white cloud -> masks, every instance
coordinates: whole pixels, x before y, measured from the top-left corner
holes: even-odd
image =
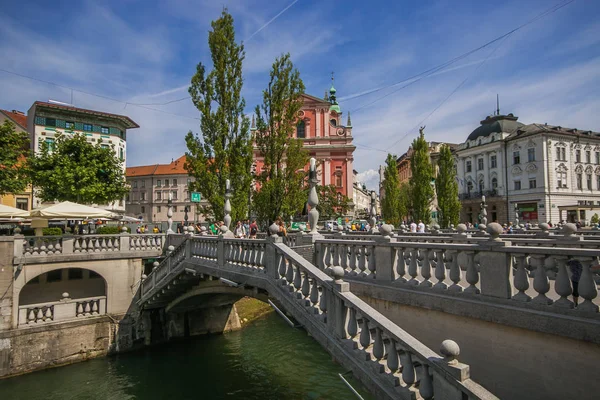
[[[357,180],[360,182],[365,184],[369,190],[374,190],[378,192],[379,190],[379,171],[374,169],[370,169],[357,174]]]

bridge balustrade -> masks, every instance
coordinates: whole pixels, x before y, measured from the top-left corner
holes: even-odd
[[[442,293],[494,302],[500,299],[508,300],[510,305],[564,314],[591,317],[600,320],[597,301],[599,276],[590,270],[590,266],[598,263],[598,250],[567,247],[570,242],[555,242],[552,247],[546,246],[547,242],[541,242],[536,246],[499,241],[489,236],[471,243],[444,243],[438,242],[428,243],[400,241],[396,238],[380,238],[371,241],[342,239],[320,239],[315,242],[316,265],[326,273],[335,267],[341,267],[347,279],[394,285],[399,288]],[[573,287],[565,264],[570,259],[579,259],[584,266],[579,285],[579,295],[584,301],[575,308],[573,301],[569,299],[573,292]]]
[[[59,301],[36,304],[32,304],[19,306],[18,323],[20,327],[53,322],[60,322],[84,317],[102,315],[106,314],[106,296],[74,299],[66,298]]]
[[[438,398],[490,399],[497,398],[470,379],[469,366],[458,362],[459,349],[455,342],[445,341],[442,346],[442,358],[349,291],[349,283],[343,281],[344,271],[334,265],[342,262],[335,251],[330,253],[332,278],[324,270],[313,265],[283,243],[279,237],[257,240],[202,236],[189,236],[178,247],[170,247],[169,254],[142,283],[142,292],[138,304],[143,308],[167,295],[170,288],[177,287],[181,290],[179,283],[188,272],[195,273],[194,266],[198,265],[203,274],[222,276],[220,271],[231,280],[240,272],[239,278],[245,281],[251,276],[278,301],[296,318],[305,322],[308,331],[326,348],[361,377],[369,376],[385,395],[381,398],[428,399]],[[380,244],[374,242],[356,241],[352,243],[337,241],[344,246],[354,246],[356,273],[363,273],[366,279],[375,279],[378,270],[375,261]]]

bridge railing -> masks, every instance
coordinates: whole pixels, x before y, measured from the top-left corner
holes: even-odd
[[[58,301],[35,304],[23,305],[19,305],[18,323],[19,327],[28,326],[33,326],[48,323],[92,316],[102,315],[106,314],[106,296],[98,296],[94,297],[73,299],[68,298]]]
[[[304,305],[323,328],[337,339],[364,367],[377,371],[381,380],[393,387],[402,397],[415,398],[419,395],[424,399],[439,398],[465,398],[474,399],[495,397],[481,386],[470,380],[469,366],[457,362],[456,358],[459,354],[458,345],[451,341],[443,342],[442,350],[446,358],[440,356],[350,292],[348,283],[343,281],[339,270],[335,280],[308,262],[283,244],[275,243],[277,266],[275,270],[269,269],[268,273],[287,289],[282,292]]]
[[[21,235],[14,235],[14,256],[17,261],[39,257],[76,255],[83,254],[114,253],[142,252],[146,251],[161,252],[165,242],[165,235],[161,234],[131,234],[124,233],[120,234],[78,235],[25,237]]]
[[[316,264],[323,272],[339,265],[349,278],[394,285],[401,288],[442,293],[494,302],[501,300],[515,306],[576,316],[583,316],[600,319],[597,295],[600,276],[589,268],[598,262],[598,249],[568,248],[569,241],[562,245],[560,241],[551,246],[533,246],[501,241],[498,237],[490,237],[471,243],[443,243],[439,242],[429,243],[398,241],[394,238],[367,241],[363,240],[323,239],[315,241]],[[584,266],[578,286],[579,296],[584,300],[576,308],[572,300],[573,286],[566,264],[569,259],[578,259]]]
[[[447,341],[441,347],[445,358],[441,357],[350,292],[348,283],[343,281],[343,270],[331,268],[335,276],[335,280],[323,271],[310,263],[283,243],[281,238],[270,238],[263,240],[256,240],[203,236],[191,236],[178,246],[174,248],[143,282],[140,303],[159,301],[163,291],[176,283],[192,264],[182,262],[196,259],[204,265],[230,272],[241,269],[271,282],[282,290],[275,290],[272,295],[284,296],[305,310],[301,313],[311,320],[328,337],[335,341],[363,370],[368,370],[392,398],[445,398],[492,399],[496,397],[470,379],[469,366],[458,362],[459,349],[455,342]]]

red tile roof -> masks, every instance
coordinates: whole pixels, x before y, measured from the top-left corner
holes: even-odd
[[[13,121],[16,124],[20,126],[23,130],[27,130],[27,117],[25,114],[18,112],[15,110],[10,111],[6,110],[0,110],[0,111]]]
[[[185,167],[186,156],[184,155],[179,158],[175,160],[168,164],[157,164],[145,166],[141,166],[129,167],[126,168],[126,177],[132,177],[154,175],[172,175],[183,174],[187,175],[187,171]]]

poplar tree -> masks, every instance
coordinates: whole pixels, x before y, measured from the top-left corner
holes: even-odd
[[[412,200],[412,217],[416,222],[421,221],[427,225],[430,221],[431,216],[430,207],[431,203],[434,197],[434,190],[432,186],[433,172],[429,154],[429,146],[423,135],[424,127],[420,129],[420,135],[413,141],[412,146],[413,152],[411,158],[411,168],[412,176],[410,179],[410,189]]]
[[[29,140],[26,132],[17,131],[15,125],[7,119],[0,127],[0,195],[23,192],[26,188],[28,183],[28,178],[25,171],[25,158],[29,152]]]
[[[396,156],[388,153],[386,160],[386,165],[384,171],[384,181],[383,185],[384,191],[383,199],[381,201],[382,215],[386,222],[395,226],[399,225],[401,217],[401,208],[400,201],[401,197],[399,180],[396,163]]]
[[[220,18],[211,23],[212,29],[207,37],[212,60],[212,70],[207,73],[205,64],[199,63],[195,74],[192,78],[189,90],[193,103],[200,112],[202,139],[190,132],[185,136],[188,149],[185,167],[190,175],[196,178],[190,185],[190,191],[194,190],[199,191],[209,204],[208,208],[203,210],[205,214],[220,220],[224,217],[225,188],[227,179],[231,180],[232,196],[232,221],[243,219],[247,215],[251,181],[252,147],[248,117],[244,115],[245,102],[241,95],[243,83],[242,66],[245,56],[244,45],[236,43],[233,17],[224,9]]]
[[[401,222],[404,218],[408,219],[410,215],[410,212],[412,208],[412,200],[410,192],[410,184],[407,182],[403,182],[405,183],[400,184],[399,193],[399,204],[398,208]]]
[[[268,89],[263,91],[263,104],[256,106],[256,130],[254,135],[257,148],[264,160],[263,171],[257,176],[258,190],[253,193],[253,207],[260,221],[269,223],[282,216],[287,221],[289,217],[300,213],[306,200],[305,181],[307,175],[304,169],[308,161],[308,154],[303,147],[302,141],[294,137],[298,120],[298,115],[303,103],[302,94],[305,88],[298,70],[294,67],[289,54],[285,54],[276,59],[272,67]]]
[[[435,182],[439,212],[438,220],[442,228],[448,228],[450,224],[458,225],[460,209],[460,202],[458,198],[458,184],[456,178],[456,172],[454,164],[454,158],[449,146],[443,145],[440,150],[438,165],[439,168],[437,177]]]

